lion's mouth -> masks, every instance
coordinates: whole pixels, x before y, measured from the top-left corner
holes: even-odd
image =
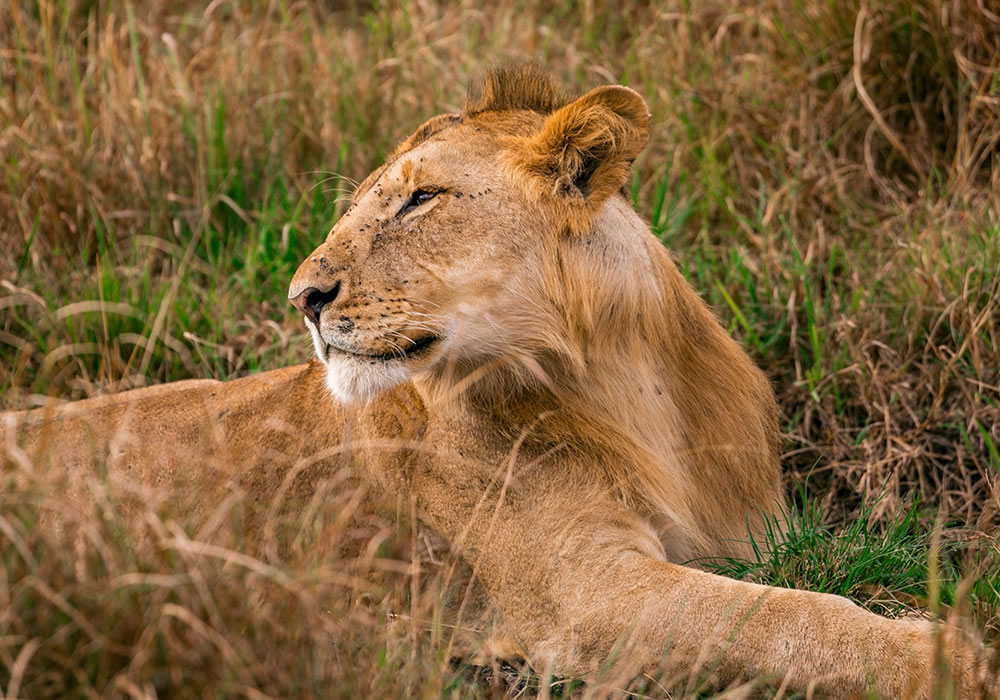
[[[407,347],[397,347],[383,353],[373,353],[342,347],[332,344],[328,344],[327,349],[328,353],[337,352],[376,362],[383,362],[406,359],[420,356],[426,353],[435,342],[439,340],[439,335],[429,334],[411,341]]]

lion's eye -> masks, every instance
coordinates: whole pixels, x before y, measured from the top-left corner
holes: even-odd
[[[439,190],[427,190],[419,189],[414,191],[411,197],[398,213],[397,216],[402,216],[431,200],[439,193]]]

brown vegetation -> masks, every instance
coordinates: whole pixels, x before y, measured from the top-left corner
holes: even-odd
[[[229,377],[300,361],[311,352],[283,292],[295,266],[343,210],[351,179],[363,177],[403,137],[431,114],[460,109],[469,77],[506,57],[536,57],[574,95],[600,84],[624,81],[644,95],[652,109],[650,145],[637,161],[637,207],[775,383],[788,439],[783,462],[790,484],[805,479],[833,517],[880,493],[876,514],[884,518],[920,498],[920,520],[970,526],[947,535],[980,542],[985,563],[998,546],[1000,445],[1000,12],[982,0],[903,2],[582,3],[561,8],[414,2],[404,9],[355,3],[38,2],[0,6],[0,246],[0,369],[5,408],[25,408],[46,393],[75,398],[117,388],[198,376]],[[354,618],[370,613],[326,603],[358,596],[362,583],[341,580],[342,561],[314,562],[306,546],[271,570],[240,569],[245,560],[191,550],[211,544],[236,550],[239,543],[215,533],[191,544],[169,512],[151,506],[150,543],[123,547],[98,484],[93,512],[80,515],[80,529],[58,534],[33,528],[39,510],[66,508],[40,479],[5,476],[0,489],[0,612],[0,686],[20,688],[26,663],[44,653],[52,671],[31,677],[32,696],[65,692],[70,679],[99,688],[128,662],[154,687],[187,685],[194,694],[249,691],[289,694],[301,678],[400,693],[450,682],[441,644],[393,647]],[[406,532],[380,551],[391,511],[364,520],[375,545],[353,571],[392,567],[412,549]],[[383,615],[406,594],[407,578],[367,592]],[[334,506],[302,515],[300,544],[337,518]],[[296,615],[318,620],[315,627],[287,626]],[[38,629],[61,630],[31,646]],[[980,619],[993,629],[997,614],[987,611]],[[424,666],[428,676],[399,674]],[[220,523],[235,505],[220,505]]]

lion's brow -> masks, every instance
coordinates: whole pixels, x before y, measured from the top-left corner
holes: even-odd
[[[355,202],[369,190],[373,187],[384,172],[401,157],[429,139],[462,122],[461,116],[453,114],[444,114],[433,117],[425,122],[409,137],[400,144],[384,163],[367,176],[355,190],[351,202]]]

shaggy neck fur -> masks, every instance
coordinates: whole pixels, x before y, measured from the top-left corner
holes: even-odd
[[[723,329],[678,271],[665,250],[621,196],[607,200],[589,233],[552,240],[550,253],[559,261],[550,275],[523,279],[514,285],[545,304],[526,308],[523,300],[511,299],[500,308],[520,309],[502,317],[512,339],[504,364],[484,370],[462,395],[468,409],[487,415],[500,430],[514,436],[545,413],[532,432],[544,443],[563,443],[579,452],[626,504],[646,510],[670,558],[687,559],[721,548],[746,555],[747,527],[721,532],[715,513],[720,507],[748,513],[747,523],[755,535],[761,534],[761,513],[776,515],[782,504],[765,502],[777,491],[777,411],[768,381]],[[710,500],[696,485],[716,484]],[[710,533],[711,542],[696,533]]]

